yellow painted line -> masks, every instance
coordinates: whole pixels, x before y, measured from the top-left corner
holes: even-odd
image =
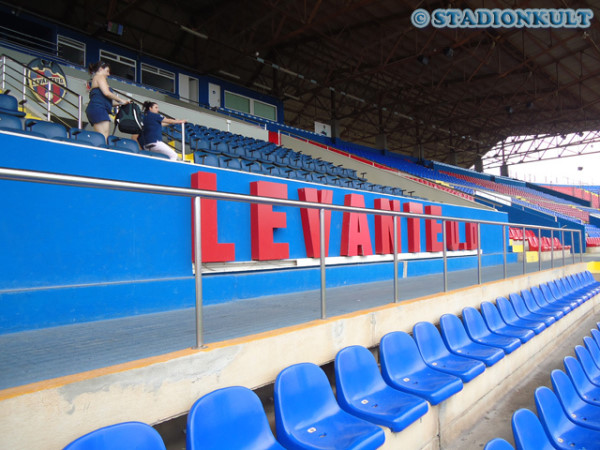
[[[600,273],[600,261],[591,261],[593,262],[588,262],[587,265],[588,270],[593,273]]]

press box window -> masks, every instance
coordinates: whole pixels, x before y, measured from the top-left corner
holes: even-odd
[[[249,114],[271,120],[276,121],[277,114],[277,110],[275,106],[265,103],[259,101],[251,98],[225,91],[225,107],[237,111]]]
[[[272,105],[268,104],[255,100],[254,101],[254,115],[267,119],[274,121],[276,121],[276,107]]]
[[[141,66],[141,83],[150,86],[173,93],[175,92],[175,74],[171,72],[152,66],[142,63]]]
[[[74,64],[81,66],[85,66],[86,44],[61,35],[57,35],[57,44],[58,56],[63,59]]]
[[[136,61],[126,57],[102,50],[100,50],[100,60],[110,64],[110,71],[111,75],[120,77],[128,80],[135,81],[136,79]]]
[[[237,111],[250,114],[251,113],[250,104],[250,98],[239,95],[226,91],[224,96],[225,106],[227,108]]]

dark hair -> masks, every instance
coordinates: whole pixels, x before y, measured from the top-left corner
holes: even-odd
[[[111,66],[107,63],[102,61],[98,61],[98,62],[89,64],[88,69],[89,73],[92,74],[98,71],[99,69],[107,67],[109,67]]]
[[[143,111],[145,112],[149,111],[149,110],[153,105],[157,104],[156,102],[152,101],[145,101],[143,104]]]

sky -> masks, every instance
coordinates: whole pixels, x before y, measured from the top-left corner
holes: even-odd
[[[528,162],[509,166],[509,176],[520,180],[542,184],[595,185],[600,185],[600,153],[594,154],[576,156],[543,161]],[[500,168],[485,170],[485,173],[500,175]]]

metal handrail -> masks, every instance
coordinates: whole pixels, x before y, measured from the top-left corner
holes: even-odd
[[[477,223],[478,284],[481,284],[481,225],[497,225],[503,227],[503,242],[505,243],[506,228],[509,223],[496,221],[471,219],[429,214],[392,211],[369,208],[327,204],[306,201],[292,200],[189,188],[79,176],[0,167],[0,179],[70,186],[187,197],[194,199],[194,217],[196,312],[196,348],[203,347],[202,306],[201,219],[201,198],[303,208],[319,209],[320,223],[321,317],[326,318],[326,297],[325,293],[326,283],[325,273],[324,210],[391,216],[394,220],[394,302],[398,302],[397,271],[398,258],[397,223],[398,217],[413,218],[442,221],[442,231],[444,244],[446,240],[446,221],[472,223]],[[522,228],[525,236],[525,228],[541,230],[557,230],[570,232],[573,252],[573,264],[575,260],[574,233],[578,233],[580,248],[582,251],[582,231],[577,229],[559,228],[516,223],[509,226]],[[447,256],[446,245],[444,245],[443,256],[444,291],[447,291]],[[506,246],[503,244],[503,255],[504,275],[506,279]],[[525,253],[523,247],[523,273],[526,273],[525,264]],[[580,261],[584,260],[580,250]]]

